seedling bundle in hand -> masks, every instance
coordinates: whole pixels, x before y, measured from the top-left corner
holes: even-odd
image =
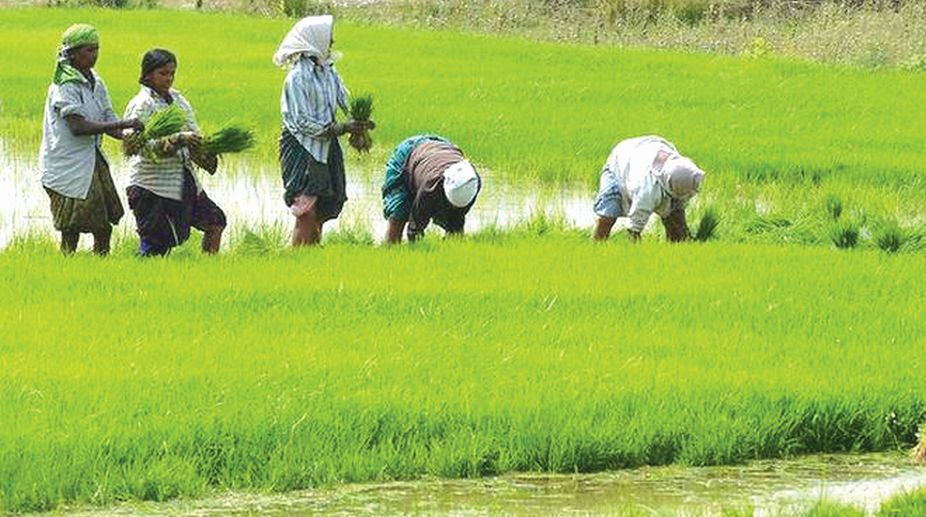
[[[255,138],[253,132],[249,129],[234,125],[229,125],[204,138],[200,150],[201,152],[215,156],[222,154],[241,152],[255,146]]]
[[[176,105],[172,105],[154,113],[145,121],[145,126],[143,131],[132,134],[126,140],[126,152],[130,155],[145,151],[145,142],[158,139],[175,134],[183,130],[186,125],[186,118],[184,112]]]
[[[373,110],[373,100],[372,95],[361,95],[351,99],[349,109],[349,115],[353,120],[365,122],[369,121]],[[373,140],[367,129],[362,132],[349,136],[349,144],[360,152],[368,152],[372,146]]]

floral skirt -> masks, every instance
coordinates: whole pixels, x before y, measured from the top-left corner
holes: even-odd
[[[45,188],[50,200],[50,206],[55,229],[62,232],[71,233],[93,233],[111,230],[111,226],[118,224],[124,213],[124,209],[117,192],[107,164],[101,155],[97,153],[90,189],[85,199],[71,198],[49,189]]]

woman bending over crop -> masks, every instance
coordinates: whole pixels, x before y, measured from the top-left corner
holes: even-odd
[[[407,235],[410,242],[419,239],[432,219],[450,235],[463,233],[466,215],[473,205],[481,188],[481,179],[470,162],[466,160],[461,150],[444,138],[432,135],[419,135],[408,138],[398,145],[387,162],[384,185],[382,189],[384,216],[388,221],[386,243],[392,244],[401,242],[403,229],[407,226]]]
[[[652,213],[657,213],[661,217],[668,240],[674,242],[688,239],[690,234],[685,217],[685,205],[699,190],[704,174],[690,159],[681,156],[673,144],[658,136],[643,136],[622,141],[615,146],[605,163],[600,179],[600,189],[594,204],[594,210],[598,217],[593,237],[598,240],[606,240],[618,218],[629,218],[625,226],[634,240],[638,240]]]
[[[296,219],[292,237],[292,246],[313,245],[321,241],[323,222],[338,217],[347,198],[343,155],[337,137],[346,133],[358,135],[375,126],[372,121],[356,121],[351,119],[344,123],[337,123],[335,114],[338,107],[347,110],[347,92],[331,58],[330,49],[333,43],[333,19],[331,15],[307,17],[299,21],[285,37],[273,58],[275,65],[290,68],[283,86],[281,98],[282,128],[280,142],[280,158],[285,202]]]
[[[141,64],[140,91],[127,105],[125,116],[149,121],[149,126],[144,132],[127,137],[126,151],[130,156],[129,163],[131,171],[127,195],[129,205],[135,215],[137,230],[140,237],[139,254],[143,256],[162,256],[188,239],[192,227],[203,232],[202,251],[209,254],[217,253],[220,247],[222,234],[226,224],[226,214],[206,194],[195,171],[197,165],[211,173],[215,172],[218,158],[200,150],[201,136],[191,105],[178,91],[172,88],[177,68],[177,59],[173,53],[162,49],[152,49],[144,55]],[[170,113],[176,113],[176,121],[170,121]]]
[[[94,237],[94,252],[102,256],[109,252],[112,226],[118,223],[124,213],[106,160],[101,149],[102,133],[121,140],[123,129],[130,128],[140,129],[143,125],[136,119],[119,120],[114,113],[108,91],[102,79],[93,69],[99,54],[99,37],[95,27],[79,23],[68,28],[63,34],[53,81],[48,90],[44,113],[43,134],[39,158],[42,183],[49,197],[54,226],[61,234],[61,250],[68,255],[76,250],[80,233],[92,233]]]

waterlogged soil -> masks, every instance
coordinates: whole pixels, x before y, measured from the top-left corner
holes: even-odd
[[[394,515],[398,514],[511,515],[613,515],[625,513],[661,515],[719,515],[722,510],[752,510],[755,516],[796,515],[822,500],[855,507],[872,515],[887,500],[926,485],[926,466],[914,463],[909,456],[898,452],[860,455],[815,455],[793,460],[758,461],[740,466],[691,468],[676,466],[643,468],[587,475],[514,474],[475,480],[433,480],[347,485],[331,489],[309,490],[283,494],[220,493],[205,499],[153,504],[139,504],[81,511],[72,508],[66,512],[80,515],[317,515]]]
[[[488,171],[483,171],[483,190],[467,218],[466,232],[475,232],[488,227],[506,228],[531,219],[541,212],[575,227],[590,228],[594,220],[592,205],[594,193],[581,185],[552,186],[531,182],[501,182]],[[239,230],[280,227],[287,233],[294,221],[283,201],[283,191],[277,164],[232,162],[231,166],[221,167],[217,175],[199,174],[207,194],[227,213],[229,224],[224,245],[233,245]],[[0,141],[0,250],[17,236],[40,234],[56,238],[46,194],[41,185],[36,159],[14,157],[5,153]],[[342,228],[370,232],[378,242],[387,228],[382,213],[380,190],[382,182],[381,169],[372,166],[369,170],[348,170],[347,201],[340,218],[325,224],[325,233],[335,232]],[[127,166],[119,156],[110,156],[111,172],[125,207],[125,189],[128,177]],[[115,233],[134,238],[135,226],[132,214],[128,211]],[[91,239],[85,238],[83,244],[88,247]]]

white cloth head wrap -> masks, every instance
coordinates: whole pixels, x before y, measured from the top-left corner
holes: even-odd
[[[468,160],[463,160],[452,165],[443,172],[443,190],[449,202],[454,206],[460,208],[466,207],[473,201],[477,194],[479,189],[479,180],[478,175],[472,165]]]
[[[663,168],[666,188],[673,197],[685,200],[695,195],[699,189],[704,177],[704,172],[695,165],[690,159],[680,156],[674,156],[667,161]]]
[[[313,16],[304,18],[295,25],[284,38],[273,57],[274,63],[278,66],[283,67],[290,63],[294,57],[303,54],[316,57],[321,63],[325,63],[329,58],[329,54],[332,34],[333,16],[329,15]]]

